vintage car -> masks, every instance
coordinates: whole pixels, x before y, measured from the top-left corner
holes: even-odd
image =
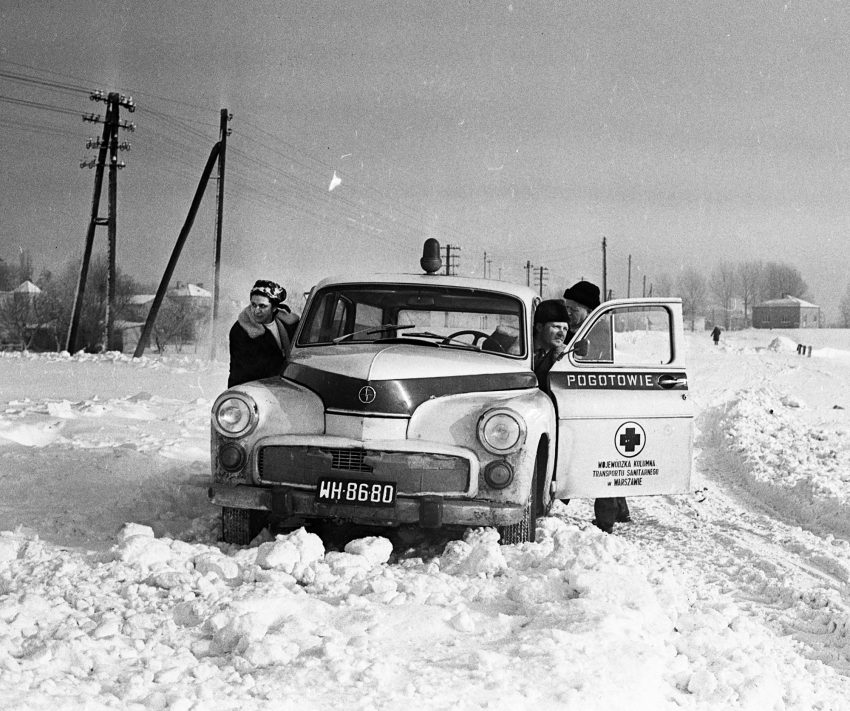
[[[439,261],[431,251],[422,256],[423,274],[357,275],[324,279],[311,290],[285,369],[277,376],[230,388],[216,399],[212,411],[210,501],[222,508],[222,539],[245,545],[270,521],[286,528],[322,519],[377,525],[497,527],[504,543],[534,541],[536,517],[546,514],[555,499],[689,493],[694,427],[683,354],[681,302],[672,298],[612,299],[593,311],[550,374],[550,394],[542,391],[532,370],[533,315],[540,298],[531,288],[499,281],[438,275]]]

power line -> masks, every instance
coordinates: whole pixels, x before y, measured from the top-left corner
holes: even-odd
[[[47,87],[71,93],[78,93],[89,94],[90,90],[84,87],[79,87],[29,76],[7,72],[0,70],[0,76],[15,82],[30,85]]]
[[[81,115],[82,112],[78,110],[74,110],[49,104],[6,96],[4,95],[0,95],[0,101],[4,101],[8,103],[51,111],[57,113],[77,116]]]

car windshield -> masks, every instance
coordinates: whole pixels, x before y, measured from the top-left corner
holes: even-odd
[[[400,341],[433,346],[473,349],[512,356],[525,356],[523,304],[519,298],[501,293],[477,289],[444,286],[349,284],[326,287],[315,294],[308,312],[304,315],[297,346],[360,344],[372,342]]]

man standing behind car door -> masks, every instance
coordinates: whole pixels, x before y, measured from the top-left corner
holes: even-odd
[[[570,332],[566,342],[571,340],[580,326],[592,311],[600,305],[600,291],[597,286],[587,281],[580,281],[565,290],[563,295],[569,319]],[[594,503],[594,525],[607,533],[613,532],[614,522],[622,523],[631,521],[629,509],[625,497],[597,498]]]

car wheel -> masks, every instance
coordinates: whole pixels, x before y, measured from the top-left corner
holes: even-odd
[[[227,543],[242,545],[248,545],[260,532],[266,525],[268,521],[268,515],[265,511],[227,507],[223,507],[221,512],[222,540]]]
[[[524,509],[522,520],[516,524],[497,527],[500,534],[500,543],[504,545],[535,541],[536,533],[536,520],[540,505],[540,494],[538,490],[538,465],[539,459],[536,459],[534,467],[534,472],[530,488],[529,498]]]

